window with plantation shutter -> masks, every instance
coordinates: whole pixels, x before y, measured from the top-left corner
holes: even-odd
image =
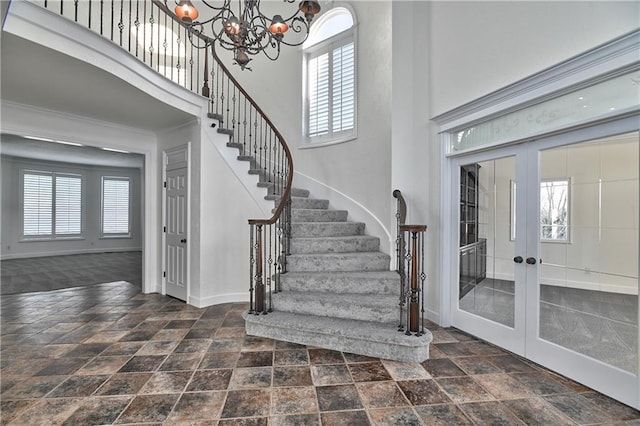
[[[128,236],[130,233],[129,225],[130,221],[130,209],[129,205],[130,187],[130,182],[128,178],[110,177],[103,177],[102,182],[102,234],[106,236]]]
[[[356,132],[356,71],[354,29],[354,20],[352,14],[346,8],[340,7],[328,11],[312,28],[312,32],[304,47],[306,72],[305,81],[305,138],[308,143],[339,142],[355,138]]]
[[[23,171],[22,175],[23,189],[22,194],[23,236],[28,239],[33,239],[80,236],[82,232],[82,217],[83,213],[82,194],[82,176],[78,175],[44,171]]]

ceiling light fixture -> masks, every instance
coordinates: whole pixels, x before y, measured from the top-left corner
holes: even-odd
[[[200,1],[212,10],[214,16],[198,21],[200,14],[190,0],[174,0],[176,16],[196,33],[207,36],[204,42],[199,38],[190,37],[191,43],[197,48],[206,48],[216,41],[225,49],[234,52],[235,63],[243,69],[248,69],[247,64],[252,60],[249,56],[262,52],[266,57],[273,61],[277,60],[280,54],[281,45],[294,46],[299,46],[307,39],[311,23],[316,14],[320,13],[320,4],[314,0],[304,0],[300,2],[297,9],[286,20],[279,13],[270,18],[261,11],[261,0],[237,0],[237,6],[232,6],[232,0],[224,0],[220,6],[215,6],[204,0]],[[205,24],[211,27],[210,35],[204,31]],[[294,35],[285,40],[285,33]],[[296,0],[282,0],[287,3],[292,3]]]
[[[78,143],[59,140],[49,139],[51,138],[45,138],[33,136],[29,136],[25,135],[24,138],[27,139],[40,141],[54,143],[67,145],[74,146],[83,146],[82,144]]]

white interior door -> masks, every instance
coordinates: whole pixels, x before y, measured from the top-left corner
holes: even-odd
[[[637,129],[637,120],[623,120],[519,145],[454,159],[452,181],[460,187],[454,205],[456,229],[451,233],[459,242],[455,270],[458,286],[452,290],[452,322],[454,326],[523,356],[634,407],[640,408],[640,393],[638,345],[639,337],[638,321],[639,205],[640,136]]]
[[[188,296],[189,251],[188,238],[188,208],[189,204],[188,193],[188,159],[189,153],[188,146],[165,152],[165,225],[164,229],[165,241],[165,293],[181,300],[187,300]]]

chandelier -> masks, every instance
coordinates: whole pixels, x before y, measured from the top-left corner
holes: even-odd
[[[190,37],[191,43],[196,47],[207,48],[213,41],[218,41],[220,46],[227,50],[233,51],[235,63],[244,70],[252,59],[249,57],[261,52],[268,58],[273,61],[277,60],[280,54],[281,45],[294,46],[299,46],[307,39],[311,23],[314,17],[321,10],[318,2],[314,0],[303,0],[288,18],[284,19],[279,13],[269,17],[261,11],[261,0],[224,0],[220,6],[216,6],[205,0],[200,1],[214,12],[212,17],[198,21],[199,12],[190,0],[175,0],[175,15],[196,33],[206,35],[204,44],[199,37],[197,41]],[[210,32],[204,31],[205,25],[211,28]],[[292,3],[296,0],[282,0],[287,3]]]

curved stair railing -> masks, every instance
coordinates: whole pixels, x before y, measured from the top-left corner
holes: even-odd
[[[291,222],[291,193],[293,174],[293,162],[291,153],[282,135],[258,105],[232,75],[216,54],[214,40],[192,29],[177,19],[162,0],[32,0],[32,2],[88,28],[115,43],[163,76],[188,89],[208,98],[209,117],[219,121],[218,133],[229,135],[230,141],[227,145],[240,151],[238,159],[251,162],[249,173],[259,175],[259,186],[267,188],[267,198],[275,200],[276,206],[270,219],[249,219],[250,233],[250,313],[266,313],[272,311],[270,294],[279,290],[279,275],[286,272],[286,258],[289,253]]]
[[[424,239],[427,226],[406,224],[406,202],[400,190],[395,189],[392,196],[397,199],[396,218],[397,225],[396,250],[396,257],[397,271],[400,276],[399,321],[398,330],[408,335],[420,336],[425,334],[425,283],[426,279],[424,257]]]

